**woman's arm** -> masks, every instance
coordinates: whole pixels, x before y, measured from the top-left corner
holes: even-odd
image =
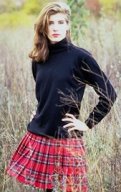
[[[117,96],[115,91],[109,80],[99,66],[95,60],[91,55],[87,55],[82,61],[81,66],[82,73],[84,77],[84,83],[85,83],[93,87],[95,91],[99,96],[99,100],[97,105],[95,106],[85,122],[88,127],[91,128],[95,125],[99,123],[108,113],[113,105],[113,104],[115,101]]]
[[[107,115],[116,99],[117,96],[115,91],[109,80],[99,66],[95,60],[91,55],[86,56],[82,61],[81,64],[81,74],[83,74],[83,82],[93,87],[95,91],[99,96],[99,100],[97,105],[95,106],[85,122],[80,121],[80,120],[75,118],[74,115],[70,114],[67,113],[65,117],[61,120],[69,123],[65,123],[67,124],[63,126],[63,128],[67,128],[69,132],[73,130],[86,131],[90,128],[97,124]]]

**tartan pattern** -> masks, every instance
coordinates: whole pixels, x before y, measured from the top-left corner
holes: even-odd
[[[51,138],[40,136],[27,132],[21,141],[17,149],[13,155],[11,160],[7,168],[7,173],[16,178],[20,182],[42,189],[53,189],[58,192],[60,189],[64,192],[88,192],[87,172],[87,168],[85,158],[85,150],[82,138],[73,138],[59,139]]]

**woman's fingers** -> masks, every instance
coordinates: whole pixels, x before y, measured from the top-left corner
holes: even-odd
[[[62,121],[68,121],[73,122],[73,119],[71,118],[63,118]]]
[[[73,127],[69,129],[68,132],[70,132],[76,130],[75,127]]]
[[[73,123],[69,123],[65,125],[64,124],[63,128],[68,128],[74,126],[74,124]]]
[[[74,115],[67,113],[65,115],[73,119],[76,119]]]
[[[87,125],[83,122],[78,119],[76,119],[74,115],[67,113],[65,118],[62,119],[62,121],[67,121],[67,124],[62,127],[64,128],[68,128],[68,132],[72,131],[72,130],[87,131],[88,129]]]

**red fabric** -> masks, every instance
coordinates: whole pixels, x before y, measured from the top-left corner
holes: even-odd
[[[60,188],[62,191],[73,192],[87,192],[88,190],[87,175],[86,177],[87,168],[85,158],[85,150],[82,138],[60,139],[49,138],[35,135],[29,132],[28,131],[21,141],[11,160],[9,165],[7,169],[7,173],[15,178],[21,182],[41,189],[56,189],[58,192]]]

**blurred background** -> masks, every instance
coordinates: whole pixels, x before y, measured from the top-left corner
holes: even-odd
[[[84,135],[85,142],[87,149],[87,157],[89,166],[88,171],[88,175],[90,188],[90,192],[121,192],[121,101],[121,45],[120,41],[121,37],[121,0],[67,0],[66,2],[70,5],[72,12],[72,32],[72,38],[74,43],[86,49],[91,52],[112,83],[118,95],[118,98],[110,113],[95,128]],[[41,191],[18,183],[16,181],[9,178],[5,171],[9,160],[12,153],[15,149],[19,141],[26,131],[26,126],[30,119],[32,111],[36,109],[36,100],[34,92],[35,86],[31,71],[31,61],[28,56],[28,54],[31,50],[33,43],[34,27],[34,23],[38,14],[44,5],[51,1],[43,0],[0,0],[0,192],[30,192]],[[80,118],[83,122],[84,120],[97,102],[98,98],[92,89],[89,86],[85,93],[80,114]]]

